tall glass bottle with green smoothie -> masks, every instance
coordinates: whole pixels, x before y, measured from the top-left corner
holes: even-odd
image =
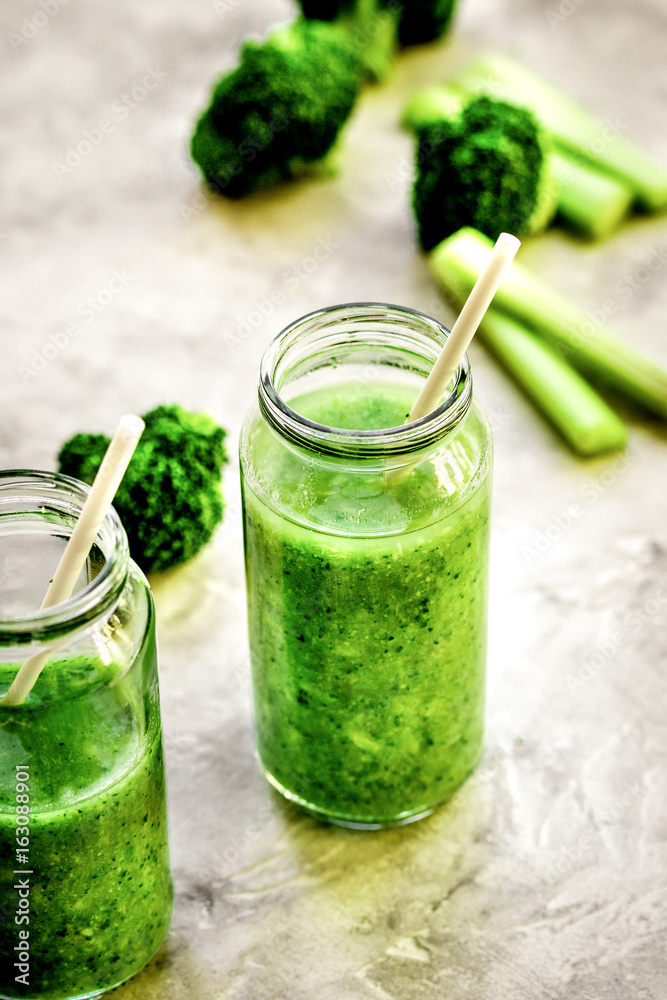
[[[126,535],[113,509],[107,515],[71,599],[39,612],[40,605],[89,491],[87,487],[67,477],[35,472],[8,472],[0,476],[0,698],[4,695],[23,660],[48,648],[51,656],[23,705],[0,704],[0,997],[54,1000],[94,996],[122,982],[142,968],[164,940],[171,918],[173,892],[169,859],[153,601],[146,579],[129,557]]]
[[[325,309],[295,322],[272,342],[262,361],[258,403],[246,418],[241,443],[247,589],[256,739],[260,762],[269,781],[285,796],[319,818],[349,826],[375,828],[419,819],[447,799],[472,771],[481,755],[483,733],[492,442],[488,422],[473,396],[471,369],[465,356],[435,411],[409,424],[405,420],[449,333],[437,321],[413,311],[383,304],[358,304]]]

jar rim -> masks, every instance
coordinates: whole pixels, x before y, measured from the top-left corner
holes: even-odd
[[[442,323],[426,314],[408,307],[379,302],[368,301],[338,304],[308,313],[285,327],[269,344],[262,357],[258,392],[260,407],[265,417],[275,429],[296,443],[324,454],[376,458],[378,454],[405,455],[425,448],[439,440],[459,423],[468,412],[472,399],[472,375],[468,358],[464,355],[454,374],[450,391],[437,408],[417,420],[380,430],[344,429],[316,422],[295,411],[282,397],[277,382],[278,370],[287,353],[301,338],[310,333],[335,329],[356,320],[365,327],[370,339],[372,322],[395,323],[414,346],[424,347],[423,358],[429,341],[433,349],[428,360],[434,362],[450,332]],[[418,332],[424,337],[420,342],[417,338]]]
[[[110,505],[95,539],[104,555],[104,565],[92,580],[66,600],[45,609],[39,609],[21,616],[3,617],[0,613],[0,647],[32,644],[49,644],[77,632],[111,613],[126,583],[129,571],[129,548],[126,534],[116,510]],[[30,512],[30,504],[35,503],[34,513],[47,504],[50,510],[71,516],[79,516],[91,489],[89,485],[63,474],[27,469],[16,469],[0,472],[0,528],[4,517],[13,513]]]

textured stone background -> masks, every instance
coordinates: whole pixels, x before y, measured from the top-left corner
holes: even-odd
[[[477,390],[491,416],[497,444],[487,755],[478,772],[445,809],[414,827],[371,835],[324,828],[285,805],[269,791],[253,760],[236,461],[226,471],[229,512],[215,543],[190,566],[156,582],[177,906],[169,943],[147,970],[119,992],[125,1000],[286,998],[412,1000],[662,1000],[667,994],[665,875],[667,856],[664,603],[667,598],[665,430],[630,413],[633,435],[626,456],[585,463],[575,460],[478,346],[471,348]],[[523,58],[667,163],[666,0],[563,0],[564,18],[552,23],[560,0],[464,0],[450,42],[405,55],[387,88],[366,93],[349,130],[340,177],[327,183],[297,185],[240,205],[205,198],[186,151],[191,125],[216,75],[233,64],[240,37],[290,15],[288,0],[4,0],[0,10],[2,135],[2,383],[0,464],[51,469],[59,443],[77,429],[111,430],[119,413],[173,401],[208,409],[229,429],[232,452],[265,344],[285,323],[308,310],[337,301],[372,298],[412,305],[448,319],[414,244],[408,203],[410,142],[395,123],[406,94],[492,45]],[[667,221],[634,222],[599,249],[556,232],[524,248],[524,260],[588,310],[613,299],[615,330],[666,363]],[[114,126],[79,164],[61,170],[68,150],[107,117]],[[129,111],[122,99],[153,69],[156,86]],[[311,275],[308,258],[322,239],[330,252]],[[632,276],[639,290],[624,299],[616,286]],[[555,539],[541,555],[533,551],[545,531]],[[278,308],[265,305],[274,290],[285,293]],[[660,262],[644,282],[647,259]],[[124,277],[107,295],[114,271]]]

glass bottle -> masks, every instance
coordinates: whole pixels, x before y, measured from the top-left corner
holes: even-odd
[[[262,360],[258,399],[243,425],[241,452],[247,589],[256,741],[260,762],[269,781],[285,796],[318,818],[353,827],[375,828],[419,819],[449,797],[471,772],[482,754],[492,447],[489,425],[472,392],[472,377],[467,357],[463,359],[437,409],[418,421],[404,422],[449,332],[438,321],[414,311],[385,304],[361,304],[330,307],[296,321],[272,342]]]
[[[0,705],[0,935],[0,997],[38,997],[48,1000],[94,996],[126,980],[145,965],[165,938],[171,918],[173,894],[168,845],[154,607],[149,585],[138,567],[130,560],[125,532],[113,508],[108,512],[72,598],[47,610],[37,611],[90,488],[66,476],[21,470],[0,476],[0,697],[8,689],[21,663],[32,654],[49,649],[50,657],[23,705]]]

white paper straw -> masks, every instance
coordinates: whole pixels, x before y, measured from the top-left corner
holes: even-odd
[[[499,237],[489,257],[456,321],[448,338],[411,410],[406,422],[417,420],[431,412],[438,406],[449,382],[469,345],[505,276],[521,244],[515,236],[503,232]],[[413,470],[414,464],[388,470],[385,477],[387,483],[395,484],[403,480]]]
[[[145,426],[141,418],[134,415],[124,415],[121,419],[103,459],[88,496],[41,606],[42,610],[60,603],[68,599],[85,564],[102,523],[119,487]],[[56,646],[49,650],[38,653],[27,659],[20,668],[11,686],[0,702],[3,705],[17,705],[22,703],[28,695]]]
[[[409,415],[408,421],[417,420],[434,410],[438,405],[452,376],[456,370],[505,276],[521,244],[517,237],[503,232],[499,237],[462,310]]]

